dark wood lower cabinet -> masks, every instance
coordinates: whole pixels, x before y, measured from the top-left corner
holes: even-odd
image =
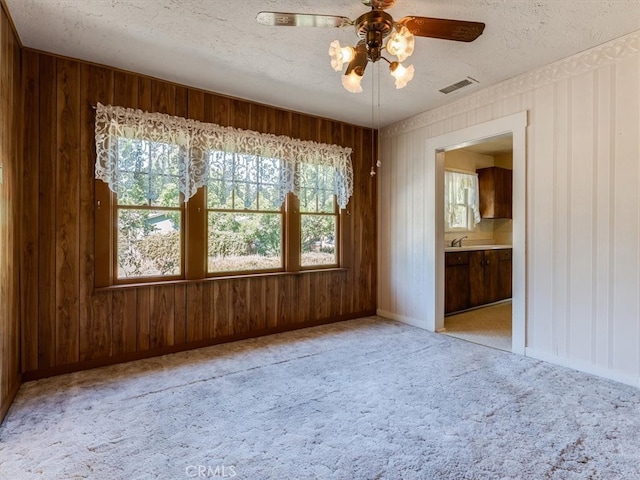
[[[497,300],[507,299],[512,297],[512,249],[504,249],[498,250],[499,254],[499,275],[498,296]]]
[[[469,307],[470,282],[469,271],[469,252],[456,252],[454,253],[447,253],[445,259],[445,313],[463,310]]]
[[[450,252],[445,253],[445,313],[450,313],[510,298],[512,293],[512,249],[494,249],[472,251]]]
[[[470,252],[469,275],[470,273],[470,307],[481,305],[494,302],[499,299],[499,250],[487,250],[485,251],[476,251]]]

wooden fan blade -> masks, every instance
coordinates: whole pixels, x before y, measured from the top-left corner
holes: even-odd
[[[348,17],[324,15],[292,13],[272,12],[259,12],[256,18],[261,25],[272,26],[298,26],[321,27],[341,27],[354,24]]]
[[[408,16],[399,20],[397,23],[406,26],[410,32],[417,36],[437,38],[441,39],[468,42],[473,41],[481,35],[485,27],[485,23],[465,21],[413,16]]]

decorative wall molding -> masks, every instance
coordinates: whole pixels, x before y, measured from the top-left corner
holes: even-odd
[[[626,57],[640,54],[640,29],[627,35],[577,54],[471,94],[463,98],[438,108],[424,112],[415,116],[392,125],[382,130],[382,137],[390,137],[418,129],[462,113],[503,100],[511,96],[521,94],[551,83],[598,69]]]

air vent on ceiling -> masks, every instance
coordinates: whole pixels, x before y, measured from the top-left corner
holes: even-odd
[[[445,94],[449,94],[474,83],[480,83],[472,77],[467,77],[460,81],[439,90],[441,92]]]

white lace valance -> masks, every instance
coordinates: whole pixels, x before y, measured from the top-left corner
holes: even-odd
[[[299,194],[302,180],[297,165],[301,163],[326,166],[333,170],[333,188],[340,208],[345,208],[353,192],[353,173],[350,159],[351,149],[335,145],[325,144],[228,127],[157,113],[150,113],[132,109],[98,104],[96,110],[95,138],[97,155],[95,169],[96,178],[104,181],[116,194],[123,185],[122,175],[118,163],[120,138],[167,144],[173,146],[172,154],[178,163],[179,190],[183,193],[186,201],[195,194],[197,189],[207,184],[209,176],[209,163],[213,152],[225,152],[280,160],[278,197],[282,202],[288,192]]]

